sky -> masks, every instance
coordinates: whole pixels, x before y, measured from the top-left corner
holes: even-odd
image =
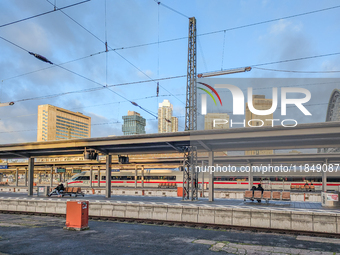
[[[288,16],[339,6],[339,1],[300,0],[296,1],[244,0],[238,1],[212,0],[164,0],[159,4],[152,0],[93,0],[44,15],[12,24],[6,24],[52,10],[55,4],[59,8],[77,3],[83,0],[0,0],[0,102],[15,102],[14,106],[0,107],[0,144],[37,141],[37,105],[49,104],[86,114],[92,118],[92,138],[113,135],[121,135],[122,118],[129,110],[138,112],[147,120],[146,133],[157,133],[157,105],[167,98],[174,105],[173,115],[179,118],[179,131],[184,131],[184,126],[188,39],[188,17],[195,17],[197,21],[197,73],[248,66],[254,67],[251,72],[229,75],[222,78],[300,78],[298,86],[305,87],[317,78],[339,78],[340,73],[299,73],[271,71],[256,68],[297,71],[340,71],[340,7],[296,17]],[[312,95],[309,108],[314,118],[299,117],[299,123],[320,122],[325,120],[328,100],[333,88],[340,88],[340,83],[332,82],[317,85],[314,81],[315,85],[307,86]],[[262,65],[268,63],[335,53],[339,54],[296,61]],[[57,65],[41,62],[26,51],[41,54]],[[270,99],[272,84],[255,85],[264,88],[260,92]],[[159,97],[156,97],[156,80],[161,78]],[[112,51],[105,52],[105,40]],[[130,101],[138,103],[143,109],[132,105]],[[228,111],[232,104],[228,99]]]

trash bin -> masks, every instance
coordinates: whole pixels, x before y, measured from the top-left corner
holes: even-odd
[[[66,227],[64,228],[71,230],[84,230],[89,229],[88,224],[88,217],[89,201],[67,201],[66,212]]]
[[[321,198],[322,206],[327,207],[339,207],[340,205],[339,196],[339,192],[329,193],[331,192],[322,192],[321,194]]]
[[[38,186],[37,189],[37,196],[42,197],[47,197],[49,192],[50,188],[49,186]]]

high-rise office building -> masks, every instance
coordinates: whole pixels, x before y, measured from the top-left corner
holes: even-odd
[[[273,122],[269,121],[266,121],[266,119],[273,119],[273,114],[265,115],[257,115],[253,113],[249,110],[248,103],[246,105],[246,119],[245,119],[247,128],[248,127],[255,126],[271,126]],[[258,110],[267,110],[271,108],[272,104],[272,99],[267,99],[266,100],[265,95],[253,95],[252,101],[253,103],[253,107]],[[273,150],[254,150],[252,151],[247,151],[246,150],[245,155],[266,155],[273,154]],[[250,120],[254,120],[255,121],[250,121]]]
[[[170,100],[164,100],[163,102],[159,104],[158,113],[158,132],[160,133],[177,132],[178,130],[178,120],[177,118],[172,116],[173,110],[173,105],[168,101]]]
[[[204,124],[204,128],[205,130],[222,129],[228,129],[229,127],[229,115],[226,113],[208,113],[205,115]]]
[[[78,112],[74,112],[61,108],[51,105],[48,104],[44,105],[38,105],[38,126],[37,141],[66,140],[64,139],[91,138],[91,117],[86,116]]]
[[[178,118],[176,117],[172,117],[171,120],[171,124],[172,124],[171,128],[171,132],[178,132]]]
[[[145,134],[145,130],[146,122],[145,118],[141,117],[139,113],[134,111],[128,111],[128,115],[122,117],[124,121],[124,123],[122,127],[122,132],[123,130],[124,135],[130,135]]]

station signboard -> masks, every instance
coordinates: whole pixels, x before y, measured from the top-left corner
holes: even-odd
[[[74,169],[73,168],[72,173],[81,173],[82,171],[82,169]]]
[[[6,163],[0,163],[0,169],[8,169],[8,164]]]
[[[111,169],[111,172],[120,172],[120,169]]]
[[[65,173],[66,171],[66,169],[64,168],[56,168],[55,172],[58,173]]]

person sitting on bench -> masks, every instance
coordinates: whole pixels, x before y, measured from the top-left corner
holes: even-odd
[[[63,189],[65,189],[63,184],[62,183],[58,183],[60,184],[56,187],[57,193],[59,195],[61,195],[59,194],[65,190]]]
[[[261,184],[258,184],[258,188],[257,186],[256,190],[260,190],[262,195],[264,190]],[[257,200],[260,204],[261,200],[261,199],[257,199]]]
[[[255,185],[254,187],[253,185],[251,189],[252,191],[252,195],[254,198],[254,192],[256,189]],[[253,197],[251,200],[252,201],[254,201]]]
[[[257,186],[256,190],[261,190],[262,195],[264,190],[263,188],[260,183],[259,185],[258,183],[258,188]]]
[[[54,194],[59,195],[65,190],[64,185],[62,183],[58,183],[60,184],[48,195],[50,196]]]

